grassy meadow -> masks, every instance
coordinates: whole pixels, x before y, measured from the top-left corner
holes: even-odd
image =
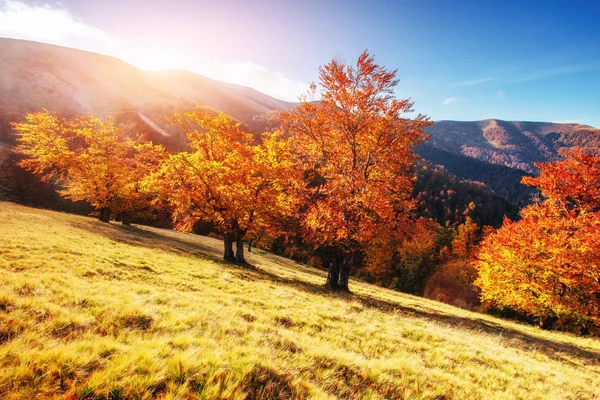
[[[324,290],[325,273],[258,250],[246,255],[256,270],[221,263],[221,241],[203,237],[138,226],[99,223],[95,219],[41,210],[0,202],[0,399],[153,399],[538,399],[600,399],[600,341],[541,330],[458,309],[450,306],[351,280],[352,295],[332,294]]]

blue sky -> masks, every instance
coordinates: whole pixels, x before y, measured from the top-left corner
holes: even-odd
[[[237,0],[205,1],[113,0],[95,1],[73,0],[52,1],[0,0],[0,36],[26,38],[111,54],[145,69],[181,67],[219,79],[251,86],[280,98],[293,99],[317,76],[317,68],[338,55],[351,62],[365,49],[369,49],[379,63],[398,69],[398,96],[413,98],[416,110],[435,119],[475,120],[489,118],[521,120],[578,122],[600,127],[600,2],[556,1],[430,1],[426,0],[396,1],[295,1]]]

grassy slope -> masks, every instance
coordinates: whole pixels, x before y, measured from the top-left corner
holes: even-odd
[[[248,259],[260,270],[252,271],[219,263],[220,243],[212,239],[150,228],[100,224],[92,219],[0,203],[0,398],[94,398],[168,398],[245,399],[276,398],[359,399],[407,398],[482,399],[591,398],[600,396],[600,341],[546,332],[352,281],[353,296],[336,296],[323,291],[324,274],[267,253],[252,253]]]

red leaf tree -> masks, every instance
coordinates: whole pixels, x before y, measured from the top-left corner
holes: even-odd
[[[336,59],[319,69],[321,100],[308,102],[306,97],[299,106],[282,115],[282,127],[291,138],[298,162],[304,170],[307,181],[307,201],[302,220],[303,237],[309,243],[317,247],[329,249],[329,272],[326,284],[333,289],[348,290],[348,278],[355,260],[360,256],[360,249],[370,242],[380,229],[395,229],[401,215],[411,207],[410,195],[413,175],[410,170],[415,157],[412,149],[424,139],[423,130],[430,122],[423,115],[412,115],[412,102],[395,98],[396,72],[375,63],[374,58],[365,51],[358,59],[355,65],[349,65]],[[316,96],[317,86],[313,84],[310,95]]]

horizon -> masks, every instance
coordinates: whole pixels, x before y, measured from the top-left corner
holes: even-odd
[[[318,78],[318,67],[337,57],[352,61],[366,47],[381,65],[398,70],[399,83],[395,95],[413,100],[415,112],[427,115],[434,121],[477,121],[489,119],[576,124],[600,127],[600,50],[597,45],[600,35],[600,28],[592,22],[600,15],[600,7],[590,2],[581,2],[576,5],[547,4],[543,2],[512,3],[501,5],[436,5],[432,2],[375,2],[369,5],[355,2],[344,8],[336,1],[295,4],[271,4],[263,0],[251,5],[236,0],[217,5],[207,1],[197,2],[180,1],[175,4],[160,1],[119,3],[111,0],[102,4],[84,1],[51,2],[0,0],[0,37],[35,41],[116,57],[140,69],[150,71],[177,69],[189,71],[217,80],[249,87],[281,100],[294,101]],[[489,16],[495,17],[496,24],[489,24]]]

